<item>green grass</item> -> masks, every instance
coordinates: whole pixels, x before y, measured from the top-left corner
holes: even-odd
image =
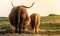
[[[41,22],[44,23],[60,23],[60,16],[43,16],[45,17],[41,17]]]
[[[60,29],[60,16],[43,16],[45,17],[41,17],[41,23],[39,27],[41,29],[48,29],[48,30],[52,29],[53,30]],[[3,26],[8,25],[10,24],[8,20],[8,17],[0,17],[0,25],[5,25]]]
[[[41,36],[60,36],[59,34],[60,34],[60,30],[59,29],[60,29],[60,16],[44,16],[44,17],[41,17],[41,23],[39,27],[40,29],[42,29],[42,30],[47,30],[45,32],[41,32],[39,34],[29,34],[27,33],[27,34],[25,34],[23,33],[23,34],[16,34],[16,33],[10,34],[10,33],[5,33],[4,35],[3,34],[1,35],[1,33],[0,33],[0,36],[40,36],[41,35]],[[5,32],[5,31],[7,28],[4,28],[10,26],[10,24],[8,20],[8,17],[0,17],[0,30],[3,30],[2,33]],[[57,30],[57,31],[48,31],[48,30]],[[27,27],[29,29],[30,27]],[[6,31],[9,31],[10,29]],[[59,30],[59,31],[58,30]],[[1,31],[0,32],[1,32]]]
[[[10,23],[7,21],[2,21],[1,20],[0,25],[8,25]]]
[[[8,21],[8,17],[0,17],[0,21]]]
[[[45,23],[47,24],[40,24],[40,28],[39,26],[40,29],[49,30],[56,30],[60,29],[60,23],[54,24],[49,23],[51,24],[49,24]]]

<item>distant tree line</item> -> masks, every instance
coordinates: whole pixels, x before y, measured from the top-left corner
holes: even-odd
[[[54,14],[50,14],[47,16],[59,16],[55,14]]]

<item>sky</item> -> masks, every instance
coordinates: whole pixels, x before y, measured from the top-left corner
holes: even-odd
[[[12,7],[13,8],[11,4],[11,1],[13,2],[14,6],[18,6],[22,5],[29,6],[34,2],[35,2],[33,6],[34,7],[32,7],[28,9],[27,7],[27,11],[29,15],[29,16],[34,13],[36,13],[40,15],[41,16],[48,16],[50,14],[55,14],[60,15],[60,0],[4,0],[0,0],[0,17],[8,17],[10,12],[11,12]]]

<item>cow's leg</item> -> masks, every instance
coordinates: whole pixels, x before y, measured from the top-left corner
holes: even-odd
[[[35,27],[32,23],[31,25],[31,29],[34,33],[35,31]]]
[[[38,30],[38,26],[35,27],[35,31],[37,34]]]
[[[21,31],[23,27],[24,19],[20,18],[23,20],[20,21],[19,28],[19,34],[21,34]]]
[[[23,22],[19,20],[18,23],[19,30],[19,34],[21,34],[22,25],[21,22]]]
[[[39,27],[40,21],[38,21],[35,27],[35,32],[38,33],[39,31]]]
[[[34,28],[31,29],[35,32],[35,25]]]
[[[27,24],[24,20],[23,27],[23,31],[24,31],[27,25],[25,24]]]
[[[27,31],[26,27],[27,27],[26,23],[24,24],[23,25],[23,30],[24,32]]]
[[[17,29],[17,25],[15,25],[15,32],[17,33],[18,32]]]
[[[17,24],[18,26],[17,22],[17,18],[18,17],[14,16],[14,19],[15,31],[17,34]]]
[[[36,22],[35,27],[35,31],[37,34],[38,30],[38,24]]]
[[[19,24],[19,34],[21,34],[22,24]]]
[[[23,30],[25,30],[25,27],[23,25]]]

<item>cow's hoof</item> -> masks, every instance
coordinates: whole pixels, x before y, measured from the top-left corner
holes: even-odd
[[[19,34],[21,34],[20,32]]]
[[[15,33],[18,33],[18,31],[15,31]]]
[[[21,32],[18,33],[21,34]]]
[[[23,32],[19,31],[19,35],[20,34]]]

